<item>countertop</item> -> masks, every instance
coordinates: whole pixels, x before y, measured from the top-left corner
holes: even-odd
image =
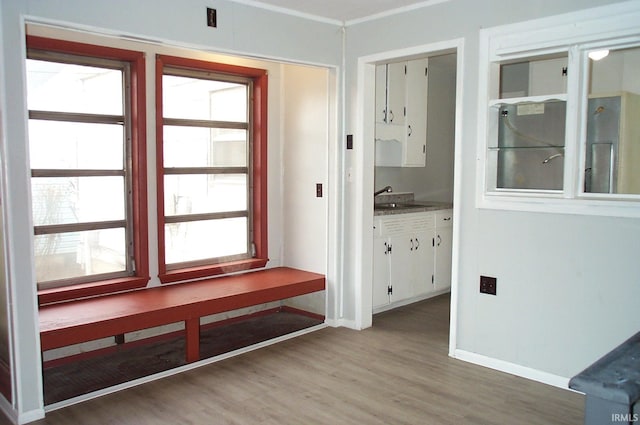
[[[374,216],[378,216],[411,213],[441,210],[450,209],[453,207],[452,203],[440,202],[418,201],[411,201],[407,202],[382,202],[374,204]]]

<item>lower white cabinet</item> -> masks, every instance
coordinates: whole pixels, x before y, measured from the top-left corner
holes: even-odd
[[[434,290],[438,291],[452,287],[451,286],[452,245],[453,222],[452,224],[452,209],[447,210],[439,210],[435,212],[435,241],[434,239],[435,250]]]
[[[450,287],[451,259],[451,210],[434,211],[380,216],[374,218],[373,310],[379,310],[389,305],[420,297],[424,298],[431,293]],[[440,226],[442,231],[438,233],[437,219],[442,219],[444,226]],[[449,211],[449,220],[443,220],[447,214],[443,211]],[[442,275],[437,276],[438,270]]]

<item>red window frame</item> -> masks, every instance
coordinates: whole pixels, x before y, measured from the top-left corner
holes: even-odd
[[[268,79],[266,70],[164,55],[156,55],[156,144],[157,198],[158,246],[159,276],[162,283],[194,279],[264,267],[268,260],[267,217],[267,103]],[[253,113],[252,129],[253,135],[251,160],[253,169],[252,219],[255,254],[254,258],[199,266],[167,270],[165,259],[164,180],[163,139],[163,98],[162,79],[164,66],[239,76],[252,79],[253,83],[252,103]]]
[[[146,86],[144,53],[140,52],[28,35],[26,38],[27,48],[99,58],[103,58],[129,62],[131,75],[131,110],[132,130],[131,134],[132,176],[132,210],[135,272],[134,276],[97,281],[38,291],[39,305],[129,290],[145,287],[150,279],[149,275],[147,214],[146,119]]]

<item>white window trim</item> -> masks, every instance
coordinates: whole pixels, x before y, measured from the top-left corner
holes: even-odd
[[[564,176],[564,190],[558,191],[488,190],[488,166],[489,104],[492,92],[498,92],[492,77],[498,61],[562,52],[567,52],[569,69],[582,69],[581,61],[586,61],[585,47],[593,49],[603,45],[620,44],[640,40],[640,3],[635,0],[622,3],[541,19],[480,30],[479,46],[478,120],[476,204],[478,208],[521,211],[632,217],[640,217],[640,195],[584,194],[579,191],[582,178],[579,171],[584,161],[581,143],[583,132],[580,112],[586,108],[586,102],[581,100],[580,93],[586,75],[569,75],[567,87],[567,117]]]

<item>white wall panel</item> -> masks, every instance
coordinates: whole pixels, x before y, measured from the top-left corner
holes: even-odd
[[[327,69],[284,65],[283,76],[287,83],[283,88],[282,117],[283,122],[282,213],[284,218],[283,251],[283,265],[299,268],[324,274],[327,266],[327,228],[328,164],[329,98],[328,73]],[[322,197],[316,197],[316,184],[322,184]]]

